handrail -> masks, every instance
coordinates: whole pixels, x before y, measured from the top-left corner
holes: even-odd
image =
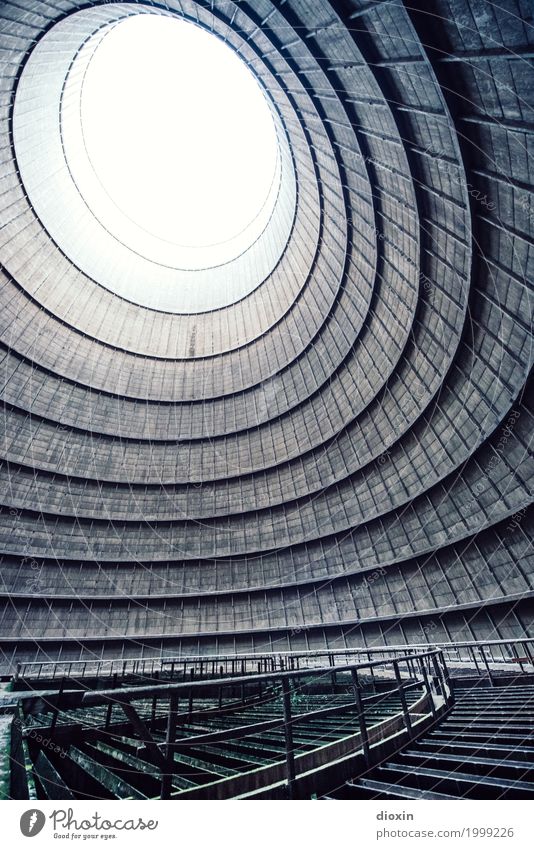
[[[410,662],[443,655],[439,649],[430,648],[425,651],[412,655],[396,658],[387,658],[379,660],[332,666],[312,667],[263,673],[247,674],[229,677],[198,679],[147,685],[116,688],[104,690],[86,690],[81,695],[81,701],[85,704],[98,704],[100,699],[112,696],[118,692],[122,695],[132,693],[138,698],[149,695],[154,692],[183,691],[208,689],[218,685],[231,686],[249,683],[265,682],[312,677],[323,677],[330,676],[334,670],[338,673],[349,672],[353,670],[360,671],[366,669],[374,670],[389,664],[397,664],[404,662],[409,666]]]
[[[491,677],[492,671],[504,663],[512,664],[516,663],[522,672],[525,665],[534,666],[534,638],[516,638],[481,641],[470,641],[367,647],[355,647],[262,653],[242,653],[218,655],[184,655],[172,657],[145,657],[73,660],[28,661],[17,664],[15,679],[35,680],[63,678],[105,677],[115,675],[153,676],[160,673],[172,676],[181,674],[184,679],[188,673],[197,676],[235,675],[237,671],[248,674],[255,672],[288,668],[297,668],[326,657],[330,666],[338,665],[338,658],[409,655],[430,647],[440,649],[449,660],[472,665],[478,674],[485,673]],[[516,652],[520,647],[522,656]]]
[[[57,742],[68,744],[69,725],[63,730],[57,719],[64,710],[109,705],[105,721],[96,732],[108,734],[113,733],[111,722],[112,707],[119,708],[149,751],[161,774],[161,798],[171,798],[174,753],[182,749],[246,738],[262,732],[283,728],[284,734],[285,759],[264,767],[266,777],[271,775],[285,763],[285,780],[289,796],[295,796],[300,756],[296,758],[292,732],[295,725],[351,711],[356,713],[357,732],[352,728],[342,740],[351,739],[351,753],[361,752],[367,764],[374,755],[378,742],[368,732],[381,724],[369,725],[364,704],[392,695],[398,695],[403,709],[386,720],[398,731],[403,731],[410,738],[414,736],[414,722],[420,722],[423,715],[429,723],[439,711],[453,702],[453,695],[447,665],[441,649],[426,647],[424,651],[406,653],[400,656],[317,667],[310,667],[226,676],[220,678],[162,682],[101,690],[65,691],[62,686],[58,692],[31,697],[25,696],[23,702],[26,711],[31,714],[33,701],[38,698],[39,712],[51,713],[50,726],[39,726],[40,733]],[[230,691],[230,698],[234,698],[235,689],[239,687],[261,692],[263,683],[278,687],[283,709],[281,716],[216,731],[177,738],[179,715],[186,723],[194,714],[194,700],[219,692],[219,710],[223,710],[223,690]],[[354,701],[295,713],[291,698],[300,682],[308,684],[310,679],[325,678],[335,686],[332,674],[338,675],[351,674],[343,680],[352,690]],[[139,703],[151,698],[154,717],[156,701],[164,702],[167,719],[165,743],[153,738],[146,720],[139,713]],[[368,693],[370,678],[358,675],[365,671],[375,672],[389,667],[391,687],[385,691]],[[416,703],[426,706],[424,713],[414,712],[413,705],[408,705],[406,693],[416,688],[423,692]],[[185,721],[178,711],[180,698],[185,695],[189,705]],[[79,730],[95,734],[95,725],[86,725],[77,717],[76,724]],[[243,710],[254,703],[253,699],[246,700],[243,688]],[[317,751],[329,746],[325,742]]]

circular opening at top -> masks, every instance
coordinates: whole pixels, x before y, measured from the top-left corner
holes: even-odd
[[[168,16],[141,14],[122,19],[94,37],[81,50],[71,70],[65,88],[61,118],[63,142],[71,174],[93,215],[118,239],[154,261],[170,264],[168,246],[185,248],[184,267],[207,267],[229,261],[247,249],[263,230],[275,204],[279,180],[279,155],[276,131],[270,107],[256,79],[238,55],[219,38],[193,24]]]
[[[180,313],[195,313],[224,308],[251,294],[273,272],[288,245],[297,205],[295,170],[281,115],[258,80],[271,80],[259,58],[237,34],[231,33],[232,42],[181,16],[139,4],[117,3],[78,11],[57,23],[34,47],[18,83],[13,113],[13,139],[21,178],[36,215],[65,255],[80,271],[110,291],[134,303],[151,308]]]

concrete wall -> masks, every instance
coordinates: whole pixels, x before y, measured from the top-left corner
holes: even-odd
[[[239,45],[277,108],[289,140],[298,188],[295,224],[279,265],[251,294],[227,308],[197,315],[172,315],[134,306],[88,278],[58,249],[34,211],[17,166],[10,119],[18,78],[35,42],[78,4],[18,1],[0,7],[0,366],[1,388],[0,543],[1,559],[0,644],[7,658],[153,655],[159,652],[234,650],[532,635],[532,462],[531,305],[534,211],[531,205],[534,71],[526,58],[532,45],[523,7],[512,0],[474,12],[467,1],[372,5],[362,2],[216,3],[213,16],[194,2],[175,5]]]

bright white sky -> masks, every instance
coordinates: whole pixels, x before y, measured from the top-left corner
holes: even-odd
[[[118,208],[141,228],[170,243],[199,247],[224,242],[240,233],[257,215],[269,192],[277,160],[277,141],[271,113],[257,81],[234,51],[216,37],[191,24],[161,15],[136,15],[118,24],[103,40],[91,62],[84,85],[81,112],[86,149],[98,179]]]

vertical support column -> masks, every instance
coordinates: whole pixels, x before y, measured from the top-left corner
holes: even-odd
[[[394,659],[393,664],[395,677],[401,701],[405,725],[410,735],[412,734],[412,729],[411,718],[408,709],[407,701],[401,676],[398,661]]]
[[[486,670],[488,674],[490,684],[491,688],[495,686],[493,677],[492,673],[483,645],[480,645],[479,650]]]
[[[358,719],[362,743],[363,752],[366,765],[369,766],[370,762],[370,747],[369,738],[364,708],[361,696],[358,675],[356,668],[350,670],[354,690],[354,694],[358,715]]]
[[[371,681],[374,693],[378,692],[377,691],[376,684],[375,672],[373,666],[369,666],[369,670],[371,678]],[[366,651],[367,660],[371,665],[371,650]],[[357,655],[356,658],[357,660]]]
[[[472,659],[476,669],[477,675],[480,675],[480,668],[476,655],[476,648],[472,646],[467,646],[467,653]]]
[[[434,677],[436,688],[437,694],[443,696],[443,698],[446,698],[446,693],[443,686],[443,680],[442,671],[440,668],[436,655],[432,655],[431,659],[434,670]]]
[[[295,768],[294,755],[293,732],[291,721],[291,690],[289,682],[287,678],[283,677],[282,680],[284,730],[286,753],[286,770],[288,790],[288,795],[290,799],[294,799],[295,787]]]
[[[105,726],[106,730],[108,729],[111,722],[112,716],[113,704],[113,700],[110,700],[107,709],[106,713]],[[113,689],[117,689],[117,673],[115,673],[113,677]]]
[[[50,740],[52,740],[54,736],[55,730],[56,725],[61,706],[63,692],[65,685],[65,677],[62,677],[57,697],[56,704],[52,712],[52,716],[50,734]]]
[[[430,681],[426,667],[426,658],[420,658],[419,661],[420,670],[424,680],[425,688],[430,699],[430,706],[432,715],[436,717],[436,709],[433,698],[433,694],[431,685]]]
[[[444,673],[444,682],[448,686],[451,697],[454,695],[454,688],[453,683],[447,663],[444,654],[442,654],[442,661]],[[444,693],[444,697],[447,698],[446,693]]]
[[[512,651],[516,659],[521,673],[524,673],[525,671],[522,659],[521,658],[522,656],[515,644],[512,644]],[[519,646],[524,656],[525,654],[524,649],[524,645],[520,643]]]
[[[188,710],[188,721],[190,722],[192,718],[193,710],[193,688],[189,688]]]
[[[169,703],[169,713],[167,725],[165,744],[165,764],[161,782],[161,799],[169,799],[172,785],[172,778],[174,767],[174,746],[176,735],[177,716],[178,704],[178,693],[175,691],[171,693]]]
[[[157,715],[157,697],[155,694],[152,699],[151,712],[150,729],[152,732],[155,730]]]
[[[337,684],[337,678],[335,668],[335,659],[333,654],[329,652],[328,657],[329,664],[332,670],[330,678],[331,678],[331,684],[334,694]]]

